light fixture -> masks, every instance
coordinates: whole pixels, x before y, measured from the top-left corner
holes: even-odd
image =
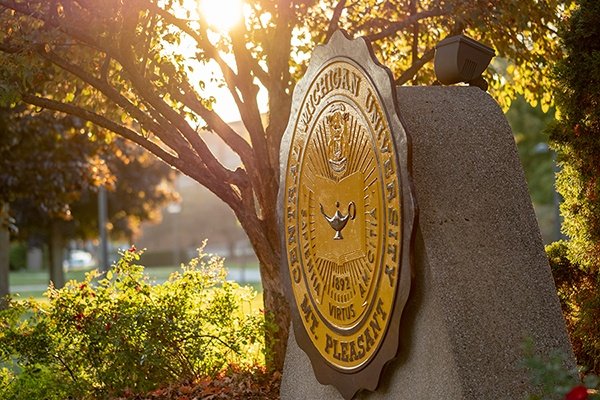
[[[455,36],[448,37],[437,44],[435,53],[434,66],[436,76],[438,81],[443,84],[449,85],[461,82],[465,82],[472,86],[476,86],[485,91],[488,87],[488,85],[481,75],[487,67],[495,53],[493,49],[478,42],[464,35],[460,34]]]

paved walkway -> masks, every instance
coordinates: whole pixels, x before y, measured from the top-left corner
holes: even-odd
[[[260,282],[261,281],[260,277],[260,273],[258,269],[254,268],[250,269],[245,269],[238,268],[234,269],[228,269],[228,279],[235,281],[241,284],[248,283]]]
[[[12,293],[33,292],[41,292],[45,291],[48,287],[48,285],[40,284],[33,284],[29,285],[10,285],[10,292]]]

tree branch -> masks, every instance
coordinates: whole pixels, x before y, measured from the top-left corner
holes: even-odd
[[[245,47],[245,40],[240,46],[239,41],[235,47],[238,64],[238,74],[236,74],[220,55],[217,50],[207,38],[206,26],[208,25],[204,17],[200,19],[202,35],[188,25],[186,21],[179,19],[152,2],[148,2],[147,7],[161,17],[168,23],[180,29],[194,39],[199,47],[207,52],[208,56],[217,62],[225,80],[227,86],[242,116],[245,125],[253,138],[253,145],[264,141],[264,130],[256,102],[256,91],[251,72],[255,74],[263,83],[269,82],[269,77],[266,73],[250,55]],[[243,150],[239,154],[249,168],[250,158],[244,156],[244,145],[238,140],[233,139],[232,130],[220,122],[211,111],[207,109],[199,102],[193,100],[194,96],[190,96],[191,87],[186,87],[184,99],[193,101],[192,105],[195,112],[202,116],[209,116],[211,127],[234,151]],[[239,75],[240,73],[245,73],[244,80]],[[238,93],[238,88],[242,94],[243,100]],[[257,140],[256,131],[261,140]],[[247,66],[246,70],[243,65]]]
[[[375,41],[383,39],[395,34],[399,31],[403,30],[415,23],[421,20],[428,18],[445,15],[447,14],[447,11],[443,9],[437,9],[433,10],[423,11],[409,16],[403,20],[392,23],[390,26],[384,29],[377,33],[371,35],[367,35],[366,39],[370,41]]]
[[[238,211],[242,203],[240,198],[236,196],[230,185],[222,181],[216,180],[205,165],[201,163],[197,163],[191,164],[190,162],[174,156],[166,151],[156,144],[134,131],[122,125],[118,124],[103,116],[88,110],[75,106],[50,99],[23,93],[22,100],[27,103],[36,106],[76,116],[115,133],[143,147],[170,165],[175,167],[187,175],[191,176],[198,182],[206,187],[231,207],[235,212]]]
[[[190,143],[192,147],[208,168],[207,173],[213,175],[217,179],[227,182],[231,182],[233,172],[224,167],[216,158],[212,153],[206,144],[189,124],[182,115],[175,110],[167,103],[163,99],[156,91],[155,85],[149,80],[143,78],[143,73],[137,68],[130,48],[120,48],[117,59],[126,73],[130,81],[142,98],[146,101],[171,123],[185,138]]]
[[[153,132],[166,144],[178,154],[186,154],[190,157],[190,148],[187,142],[179,135],[168,134],[177,130],[159,115],[157,116],[162,119],[161,124],[152,119],[129,100],[122,95],[104,79],[98,79],[80,67],[65,60],[55,53],[39,50],[38,54],[59,67],[79,78],[84,82],[97,89],[117,105],[138,121],[149,130]],[[110,58],[106,56],[102,69],[104,69],[104,65]],[[160,125],[168,125],[165,127]]]
[[[200,116],[208,124],[208,129],[216,133],[233,151],[239,155],[242,162],[247,168],[253,167],[254,163],[252,157],[252,149],[248,142],[231,128],[218,114],[213,111],[206,108],[198,98],[193,88],[186,82],[182,82],[181,85],[182,92],[175,91],[171,95],[173,99],[185,105]]]
[[[82,14],[82,9],[75,10],[77,14],[82,16],[81,20],[73,21],[53,21],[43,13],[14,1],[0,0],[0,4],[14,10],[19,13],[35,18],[61,31],[68,36],[93,49],[105,54],[121,64],[123,71],[129,78],[130,82],[142,100],[154,114],[153,119],[167,121],[179,131],[197,153],[202,164],[194,157],[184,157],[196,167],[186,168],[185,163],[173,161],[181,159],[173,158],[168,162],[195,178],[199,182],[208,188],[234,209],[240,206],[239,191],[232,189],[231,184],[241,187],[248,184],[244,174],[237,171],[230,171],[218,162],[204,142],[179,113],[163,100],[162,96],[166,96],[170,93],[158,94],[156,86],[149,80],[142,78],[130,48],[124,49],[109,48],[105,46],[124,44],[109,40],[104,44],[97,42],[98,37],[92,37],[83,30],[78,28],[82,24],[89,26],[93,25],[93,21],[87,19],[91,16]],[[117,134],[121,134],[137,143],[139,139],[127,136],[121,126],[112,122]],[[69,13],[74,10],[67,10]]]
[[[332,18],[330,21],[328,29],[324,42],[328,42],[331,37],[335,31],[339,26],[339,22],[342,12],[346,5],[346,0],[340,0],[336,6],[335,6]]]
[[[396,85],[403,85],[415,76],[422,66],[433,59],[435,53],[435,49],[430,49],[424,53],[422,57],[421,57],[415,62],[405,71],[402,74],[399,78],[395,80]]]
[[[236,74],[222,58],[216,48],[206,37],[206,28],[202,28],[203,37],[184,20],[178,18],[173,15],[152,2],[148,1],[146,5],[150,11],[154,12],[162,18],[167,23],[176,27],[196,41],[197,45],[207,53],[208,57],[213,59],[218,64],[222,71],[225,80],[231,80],[232,87],[236,87]],[[255,74],[260,81],[266,85],[269,80],[269,74],[256,62],[252,67]],[[200,20],[201,26],[206,27],[207,25],[206,20],[202,18]]]
[[[48,16],[38,10],[35,10],[29,7],[29,3],[21,3],[14,1],[0,0],[0,5],[12,10],[18,13],[35,19],[43,22],[51,27],[59,29],[71,36],[77,37],[80,41],[98,49],[94,44],[96,44],[95,40],[84,31],[86,30],[74,29],[75,22],[81,22],[77,19],[67,26],[61,26],[57,21],[53,19],[52,15]],[[48,14],[53,14],[50,10]],[[42,1],[41,4],[46,3]]]
[[[418,53],[419,31],[419,22],[414,22],[412,32],[411,55],[411,61],[414,65],[418,58]],[[410,9],[411,15],[415,15],[417,12],[417,4],[418,0],[411,0]]]
[[[23,101],[29,104],[75,116],[83,119],[115,133],[145,148],[169,164],[183,169],[183,161],[169,153],[156,144],[152,142],[136,132],[105,117],[96,113],[80,107],[54,100],[33,95],[26,93],[22,93],[21,96]]]
[[[100,79],[105,81],[108,82],[108,70],[109,72],[111,58],[107,53],[100,69]]]
[[[269,125],[267,129],[267,139],[270,143],[269,148],[270,152],[269,156],[271,165],[278,165],[279,159],[279,151],[281,138],[286,126],[291,105],[291,79],[289,67],[288,56],[291,52],[291,39],[295,18],[289,0],[278,0],[277,5],[278,15],[273,18],[278,22],[269,41],[270,46],[266,47],[266,59],[272,79],[271,83],[266,87],[269,93]],[[278,181],[279,168],[276,168],[275,177]],[[281,54],[286,54],[286,57],[281,57]],[[275,109],[277,114],[274,114]]]
[[[243,97],[243,106],[239,108],[242,120],[250,135],[255,155],[256,163],[264,165],[267,169],[270,167],[264,129],[256,97],[259,89],[253,82],[252,70],[249,61],[251,57],[246,48],[245,33],[245,29],[241,27],[236,30],[231,32],[232,45],[238,71],[238,86]]]

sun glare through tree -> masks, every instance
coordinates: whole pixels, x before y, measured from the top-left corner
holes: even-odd
[[[200,11],[209,24],[217,30],[223,32],[227,32],[242,20],[242,4],[241,0],[203,0],[199,2]]]

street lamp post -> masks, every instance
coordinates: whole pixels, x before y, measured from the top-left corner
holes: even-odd
[[[181,212],[182,208],[180,203],[172,203],[167,206],[167,212],[171,215],[172,223],[173,252],[173,262],[176,267],[179,265],[181,259],[180,250],[179,236],[178,229],[179,229],[178,222],[178,216]]]
[[[100,186],[98,192],[98,210],[99,232],[100,239],[99,258],[99,268],[101,272],[107,272],[109,268],[108,251],[108,244],[107,225],[108,213],[107,194],[105,186]]]

